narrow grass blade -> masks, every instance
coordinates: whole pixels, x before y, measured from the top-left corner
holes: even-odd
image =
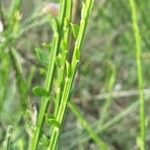
[[[145,124],[146,126],[145,121],[145,108],[144,91],[144,85],[142,69],[141,55],[142,53],[141,37],[138,24],[138,14],[136,5],[135,0],[130,0],[130,3],[132,15],[132,20],[133,28],[135,39],[136,56],[137,68],[138,77],[139,85],[140,101],[140,126],[141,141],[140,148],[141,150],[145,150],[145,138],[146,134],[145,127],[146,129]]]
[[[77,107],[73,102],[69,102],[68,105],[71,110],[76,116],[79,121],[87,131],[91,137],[95,142],[98,146],[100,150],[101,149],[103,150],[107,150],[109,149],[107,144],[103,141],[93,129],[85,119],[83,115],[81,113]]]

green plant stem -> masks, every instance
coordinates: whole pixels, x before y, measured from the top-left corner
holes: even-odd
[[[67,43],[69,41],[70,31],[71,14],[72,12],[71,13],[72,7],[72,1],[67,1],[69,2],[65,4],[67,5],[66,7],[66,9],[67,7],[66,12],[64,20],[63,33],[64,33],[61,43],[60,51],[59,51],[58,55],[60,55],[60,59],[61,63],[59,67],[58,65],[58,78],[57,76],[59,92],[58,92],[55,102],[55,106],[54,115],[55,117],[58,112],[58,111],[60,104],[63,88],[63,83],[65,82],[63,82],[65,74],[66,62],[69,51],[69,47]]]
[[[111,64],[110,67],[111,65],[112,72],[109,80],[108,91],[109,94],[107,99],[106,100],[106,101],[102,109],[101,114],[102,114],[100,120],[102,121],[98,124],[101,126],[105,121],[105,119],[106,121],[110,113],[109,110],[112,104],[112,93],[116,78],[116,70],[115,66]]]
[[[93,2],[93,0],[87,0],[83,5],[83,9],[82,16],[80,24],[78,36],[76,41],[74,50],[73,57],[71,63],[71,65],[66,66],[67,70],[67,74],[65,78],[65,83],[62,96],[61,99],[61,101],[57,116],[56,117],[56,121],[59,123],[60,127],[60,128],[54,126],[51,137],[50,142],[48,149],[51,150],[56,150],[57,145],[60,134],[60,130],[62,126],[62,124],[64,117],[67,106],[67,103],[69,99],[70,94],[72,89],[72,85],[75,77],[77,67],[79,62],[80,56],[80,52],[82,44],[86,29],[89,17],[89,14],[91,10]]]
[[[135,39],[136,55],[137,68],[138,76],[139,85],[140,101],[140,123],[141,137],[141,141],[140,148],[141,150],[145,150],[145,127],[146,129],[145,124],[145,108],[144,91],[144,84],[142,70],[141,53],[142,53],[141,38],[139,29],[138,24],[138,16],[136,6],[136,4],[134,0],[130,0],[131,9],[132,13],[132,18],[133,28]]]
[[[41,108],[39,114],[38,118],[37,123],[36,129],[33,136],[31,146],[31,150],[36,150],[38,145],[39,139],[42,131],[42,127],[44,122],[45,114],[46,111],[50,100],[49,101],[49,97],[44,97],[42,100]],[[57,32],[55,32],[54,35],[53,50],[52,48],[51,60],[49,64],[48,69],[47,75],[45,83],[45,89],[48,91],[50,91],[52,83],[53,77],[53,75],[55,60],[58,46],[59,36]]]
[[[60,46],[60,42],[62,37],[61,36],[63,29],[64,20],[66,1],[64,0],[62,0],[61,7],[61,13],[59,25],[60,25],[59,27],[55,24],[54,26],[53,24],[54,32],[54,37],[52,50],[51,59],[49,63],[48,70],[45,83],[45,89],[49,92],[50,92],[52,87],[53,75],[55,67],[55,65],[56,55],[58,51]],[[32,141],[30,147],[31,150],[35,150],[37,149],[39,140],[42,132],[42,128],[44,123],[45,115],[45,113],[47,109],[51,99],[48,97],[44,97],[42,100],[42,102],[39,114],[38,116],[36,128],[32,138]]]
[[[0,68],[2,75],[0,75],[0,87],[4,86],[3,87],[2,89],[1,87],[0,95],[0,114],[2,114],[1,112],[2,112],[4,108],[3,105],[4,107],[4,102],[7,96],[8,88],[9,84],[9,80],[10,66],[10,62],[8,54],[4,53],[5,52],[0,49],[0,59],[3,63],[2,62],[3,66],[2,64],[3,67],[0,67]]]

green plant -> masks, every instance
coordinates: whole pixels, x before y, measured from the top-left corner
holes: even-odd
[[[82,6],[79,0],[55,0],[49,2],[38,0],[23,1],[21,0],[0,0],[0,25],[3,27],[0,30],[0,148],[11,150],[16,149],[23,150],[48,149],[52,150],[59,149],[63,150],[80,149],[100,149],[104,150],[109,149],[131,149],[136,150],[139,146],[141,150],[148,149],[150,137],[148,136],[149,130],[147,123],[149,122],[149,110],[145,108],[150,104],[149,98],[150,92],[149,86],[150,84],[149,78],[150,72],[148,68],[150,64],[149,59],[149,49],[150,45],[149,40],[149,30],[150,22],[149,17],[150,1],[120,0],[105,1],[93,0],[82,0]],[[58,9],[57,13],[52,13],[54,5],[54,11]],[[91,10],[94,1],[95,4],[91,14]],[[90,25],[86,31],[88,23]],[[84,42],[85,34],[86,32],[86,38]],[[59,12],[59,4],[61,7]],[[136,51],[132,51],[135,47]],[[136,59],[133,59],[136,54]]]
[[[132,12],[132,16],[133,28],[135,39],[136,54],[137,70],[139,85],[140,101],[140,131],[141,129],[140,138],[140,143],[139,143],[141,150],[145,150],[145,139],[146,133],[145,124],[146,126],[145,121],[145,107],[144,90],[144,83],[142,69],[142,65],[141,58],[142,54],[141,37],[138,24],[138,16],[136,4],[134,0],[130,0],[130,3]]]
[[[54,37],[51,56],[51,60],[49,63],[48,71],[44,89],[48,92],[50,92],[52,88],[52,82],[54,79],[54,70],[57,70],[57,78],[56,78],[58,85],[58,93],[55,103],[55,109],[54,118],[50,121],[53,125],[52,132],[48,149],[53,150],[55,150],[57,146],[58,141],[60,134],[60,130],[62,127],[62,123],[64,119],[65,113],[67,106],[67,104],[70,98],[73,84],[74,81],[77,68],[80,58],[80,53],[88,21],[91,10],[93,4],[93,0],[87,0],[82,6],[81,19],[79,27],[72,24],[72,27],[73,33],[76,39],[74,50],[71,62],[69,62],[67,57],[69,53],[69,42],[71,20],[72,8],[72,1],[68,1],[64,0],[61,3],[61,14],[60,19],[58,22],[54,20],[55,23],[53,27],[54,33]],[[43,97],[42,102],[39,114],[35,131],[31,145],[31,149],[36,149],[38,145],[39,139],[41,134],[44,121],[44,117],[48,106],[50,102],[50,98],[43,94],[44,98]],[[55,61],[58,60],[58,62]]]

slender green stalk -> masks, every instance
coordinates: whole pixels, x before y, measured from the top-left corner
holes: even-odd
[[[141,39],[138,23],[138,15],[136,7],[136,4],[134,0],[130,0],[131,9],[132,13],[132,17],[133,29],[135,38],[136,54],[137,67],[138,75],[139,85],[140,101],[140,121],[141,137],[141,141],[140,148],[141,150],[145,150],[145,135],[146,137],[145,128],[145,108],[144,91],[144,84],[142,71],[142,67],[141,56],[142,52]]]
[[[50,92],[52,87],[52,82],[54,77],[53,75],[55,67],[55,65],[56,55],[60,47],[61,35],[63,31],[64,18],[65,12],[66,1],[64,0],[62,0],[61,7],[61,13],[59,25],[60,25],[58,28],[57,24],[55,24],[53,25],[54,31],[54,37],[53,44],[52,48],[51,59],[49,63],[48,70],[45,83],[45,87],[46,91]],[[33,135],[32,140],[30,147],[31,150],[36,150],[38,146],[38,144],[42,131],[43,123],[44,125],[45,113],[46,111],[50,102],[50,98],[48,97],[44,97],[42,100],[42,102],[40,110],[37,121],[36,129]]]
[[[5,100],[7,95],[9,83],[9,79],[10,67],[10,63],[8,54],[4,53],[5,52],[1,50],[1,47],[0,49],[0,59],[3,63],[2,62],[2,67],[0,67],[1,72],[0,77],[0,88],[1,86],[0,90],[1,88],[0,93],[0,117],[2,113],[1,112],[3,111],[4,107],[3,108]]]
[[[55,102],[55,108],[54,117],[58,112],[58,111],[60,104],[63,88],[64,78],[65,74],[66,62],[69,51],[69,47],[67,43],[69,41],[70,31],[71,13],[72,15],[71,9],[72,11],[72,1],[68,1],[68,3],[66,3],[66,10],[65,17],[64,21],[65,20],[63,28],[63,34],[64,34],[61,42],[61,46],[58,54],[58,57],[60,57],[60,67],[59,65],[57,66],[58,72],[57,74],[58,78],[57,76],[58,84],[58,89],[59,89]]]
[[[112,96],[112,91],[115,83],[116,77],[116,69],[114,65],[111,65],[112,72],[109,80],[108,91],[109,94],[107,99],[106,100],[106,101],[102,109],[101,113],[102,115],[100,119],[102,121],[98,124],[101,126],[105,121],[105,119],[106,121],[109,115],[110,114],[109,109],[110,108],[112,104],[112,99],[113,101]]]
[[[64,87],[60,103],[60,106],[56,117],[56,121],[58,122],[60,126],[59,128],[55,126],[54,127],[52,131],[52,133],[49,146],[48,149],[51,150],[56,150],[57,145],[60,134],[60,130],[62,126],[62,124],[64,117],[67,106],[67,101],[68,103],[69,98],[72,88],[73,83],[75,76],[77,67],[79,62],[80,56],[80,52],[82,44],[86,29],[89,17],[90,12],[92,7],[93,1],[94,0],[86,0],[86,1],[87,2],[83,3],[83,6],[81,19],[78,36],[76,41],[74,51],[72,60],[70,65],[67,61],[66,66],[66,75],[65,80]]]
[[[74,103],[70,101],[68,104],[68,105],[71,110],[76,116],[79,120],[80,122],[87,131],[91,137],[95,142],[99,148],[100,149],[104,150],[108,150],[109,149],[106,143],[101,139],[100,138],[97,134],[85,119],[83,115],[81,113],[77,107]]]
[[[35,131],[32,139],[31,148],[32,150],[36,150],[38,145],[39,140],[42,130],[43,122],[44,124],[45,113],[47,109],[49,102],[49,97],[44,97],[42,100],[41,108],[39,114],[37,122],[36,130]],[[50,91],[52,83],[53,77],[53,75],[55,60],[58,46],[59,36],[57,32],[55,32],[54,35],[53,50],[52,49],[51,59],[50,63],[49,63],[47,75],[45,83],[45,89],[48,91]]]

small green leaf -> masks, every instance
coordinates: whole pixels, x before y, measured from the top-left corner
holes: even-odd
[[[37,48],[35,49],[38,63],[39,64],[46,68],[47,68],[50,58],[50,54],[49,51],[44,48],[43,49],[39,48]]]
[[[77,38],[79,31],[79,26],[75,24],[71,23],[71,27],[74,37]]]
[[[33,88],[33,91],[34,95],[39,96],[49,96],[48,90],[47,92],[46,89],[43,88],[39,86],[37,86]]]
[[[40,144],[44,146],[48,146],[49,144],[49,138],[48,140],[47,136],[44,135],[41,137]]]
[[[54,33],[57,32],[58,32],[58,22],[56,18],[50,18],[50,23],[52,26]]]
[[[48,120],[48,122],[49,124],[54,126],[55,127],[59,129],[60,127],[60,123],[57,121],[56,120],[54,117],[50,117]]]

